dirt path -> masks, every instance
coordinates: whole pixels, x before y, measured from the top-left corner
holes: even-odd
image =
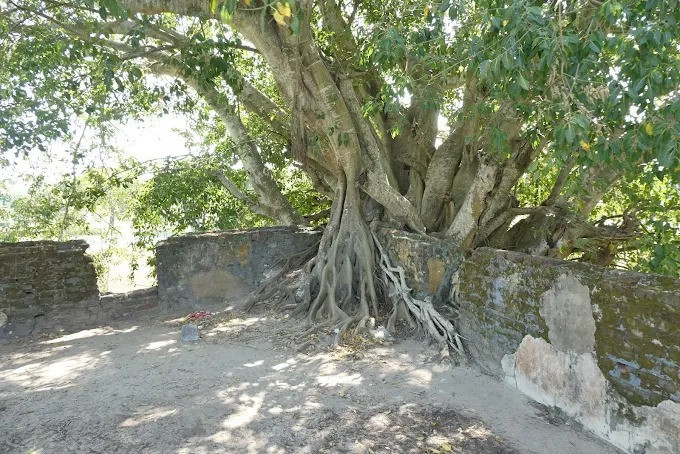
[[[515,452],[556,453],[614,453],[618,451],[550,415],[513,390],[471,368],[436,363],[436,351],[422,341],[405,339],[392,345],[299,354],[291,342],[294,323],[263,317],[235,318],[204,330],[204,337],[197,345],[185,346],[178,344],[179,327],[161,323],[101,328],[54,339],[0,345],[0,453],[200,453],[437,452],[506,453]]]

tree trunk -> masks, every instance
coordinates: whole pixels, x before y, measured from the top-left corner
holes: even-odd
[[[524,212],[511,192],[532,161],[545,147],[547,138],[523,130],[519,112],[514,112],[508,99],[486,117],[474,114],[479,103],[485,103],[484,87],[472,76],[464,82],[461,113],[444,142],[436,148],[438,110],[419,105],[419,93],[414,93],[411,106],[397,112],[363,115],[362,104],[377,97],[384,82],[375,69],[365,71],[359,79],[352,62],[359,49],[336,1],[323,0],[317,20],[334,33],[337,55],[331,56],[318,48],[310,25],[314,1],[300,0],[294,6],[299,29],[295,34],[284,20],[274,21],[268,8],[237,8],[229,25],[256,48],[268,66],[291,120],[291,127],[267,117],[274,111],[282,118],[283,110],[247,83],[240,94],[244,107],[269,122],[277,134],[288,134],[297,162],[323,190],[333,190],[331,213],[315,256],[293,261],[301,270],[279,282],[267,281],[258,296],[280,294],[282,306],[304,315],[312,322],[337,329],[336,343],[351,325],[356,331],[372,325],[386,306],[391,329],[399,319],[424,329],[436,338],[458,348],[456,333],[428,302],[419,301],[410,296],[401,270],[391,264],[372,227],[379,221],[418,232],[443,236],[459,245],[464,253],[481,244],[554,256],[586,231],[556,204],[569,172],[560,172],[549,200],[551,205]],[[175,77],[184,78],[222,118],[260,198],[249,203],[255,209],[285,224],[302,223],[302,219],[280,192],[235,110],[210,81],[199,80],[174,69]],[[218,18],[208,2],[171,0],[123,1],[131,10],[146,13],[172,12],[176,14]],[[509,153],[495,152],[491,126],[504,135]],[[602,195],[598,192],[584,202],[582,211],[591,210]],[[293,288],[302,283],[304,291],[301,300],[292,302]],[[169,62],[160,59],[151,66],[163,71]],[[238,198],[247,199],[238,189],[223,181]],[[385,283],[382,293],[376,284],[378,272]],[[527,218],[516,223],[517,214],[528,214]],[[392,138],[393,127],[402,131]]]

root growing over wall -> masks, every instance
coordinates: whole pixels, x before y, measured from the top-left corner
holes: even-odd
[[[334,333],[334,344],[338,345],[346,333],[356,335],[373,329],[381,316],[385,319],[388,332],[394,332],[398,322],[403,321],[414,329],[419,329],[434,340],[461,355],[464,351],[460,337],[451,321],[439,314],[430,301],[415,298],[407,284],[403,268],[392,264],[375,231],[365,222],[357,208],[360,204],[356,190],[342,188],[336,192],[336,197],[331,216],[315,256],[308,251],[290,259],[289,264],[267,280],[253,295],[246,305],[247,310],[259,303],[268,302],[277,310],[291,310],[294,315],[305,316],[311,326],[309,330],[303,333],[303,337],[318,330],[329,330]]]

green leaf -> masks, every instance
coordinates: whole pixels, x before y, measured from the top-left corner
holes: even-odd
[[[501,58],[502,58],[503,67],[506,69],[510,69],[511,67],[511,63],[510,58],[507,51],[505,53],[504,51]]]
[[[672,143],[659,146],[654,150],[654,156],[658,162],[661,167],[668,168],[672,166],[673,160],[673,151]]]
[[[528,91],[529,90],[529,86],[528,83],[521,73],[518,73],[517,79],[519,84],[523,89]]]
[[[481,79],[486,79],[490,63],[488,60],[484,60],[479,66],[480,76]]]
[[[575,123],[580,127],[584,129],[584,130],[588,128],[589,122],[589,121],[588,117],[582,114],[575,114],[573,118],[573,122]]]
[[[100,5],[104,7],[109,13],[118,18],[123,18],[127,16],[125,8],[120,4],[118,0],[100,0]]]
[[[292,18],[290,24],[290,28],[292,32],[296,35],[300,33],[300,22],[296,13]]]
[[[142,72],[138,67],[134,67],[129,71],[137,78],[141,78],[142,76]]]
[[[567,124],[565,131],[565,139],[568,145],[569,144],[573,144],[575,137],[575,133],[573,128],[571,124]]]
[[[238,0],[226,0],[225,3],[226,8],[232,16],[235,12],[237,8],[238,2]]]

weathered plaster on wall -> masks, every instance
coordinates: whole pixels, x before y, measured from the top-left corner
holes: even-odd
[[[592,431],[625,451],[639,453],[678,453],[680,449],[680,404],[667,400],[654,407],[631,407],[608,389],[607,381],[598,366],[596,358],[592,353],[579,354],[572,351],[562,351],[544,340],[526,335],[516,352],[505,356],[501,363],[506,375],[505,381],[540,403],[559,408]],[[620,416],[621,406],[633,413],[626,418]],[[638,423],[632,424],[629,419],[635,419]]]
[[[680,445],[680,404],[665,400],[656,407],[631,407],[614,393],[608,392],[608,383],[597,363],[597,358],[594,354],[596,325],[590,299],[590,290],[571,274],[566,273],[559,276],[552,287],[541,295],[540,313],[548,326],[549,341],[526,334],[515,353],[505,355],[501,362],[505,375],[505,381],[540,403],[559,408],[595,433],[605,438],[626,451],[633,452],[677,453]],[[632,424],[618,414],[621,406],[634,414],[637,424]]]
[[[589,420],[588,426],[600,432],[604,431],[604,423],[606,396],[606,381],[597,365],[592,353],[580,354],[568,351],[561,351],[543,339],[526,335],[516,353],[503,357],[502,365],[506,375],[506,381],[515,386],[533,399],[546,405],[557,407],[583,422]]]
[[[433,294],[436,292],[442,281],[445,275],[446,264],[442,260],[438,258],[430,258],[427,260],[428,280],[428,291]]]
[[[562,274],[557,279],[553,287],[541,296],[541,305],[538,312],[544,318],[549,329],[548,336],[551,343],[557,348],[563,351],[572,351],[576,353],[588,353],[595,351],[595,322],[592,313],[589,287],[582,284],[577,278],[570,274]]]
[[[188,279],[190,288],[194,295],[201,300],[210,300],[223,301],[238,294],[246,298],[250,291],[249,286],[240,278],[225,270],[212,270],[192,275]]]
[[[656,405],[665,400],[680,401],[680,281],[668,277],[616,271],[584,264],[530,256],[523,254],[482,248],[475,251],[464,263],[460,270],[458,287],[459,325],[462,334],[468,341],[467,347],[477,362],[493,375],[504,376],[500,363],[504,355],[515,352],[526,334],[555,343],[556,336],[565,334],[550,329],[545,311],[557,287],[565,287],[565,300],[585,300],[586,286],[589,293],[590,311],[582,309],[588,305],[566,305],[579,322],[569,323],[575,330],[584,329],[576,338],[591,339],[592,323],[584,314],[591,313],[595,324],[595,352],[597,363],[611,387],[631,404],[637,406]],[[590,344],[574,347],[579,351],[590,351]],[[570,275],[579,282],[567,283]]]

